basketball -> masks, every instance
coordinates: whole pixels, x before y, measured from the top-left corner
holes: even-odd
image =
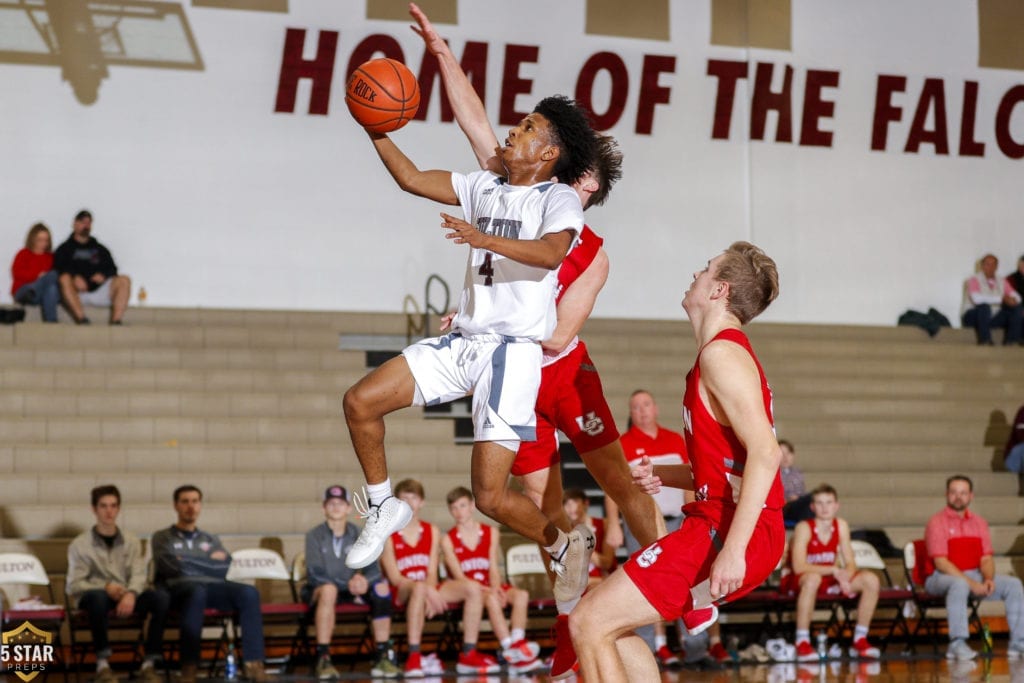
[[[414,74],[401,62],[386,57],[365,62],[355,70],[348,81],[345,100],[350,112],[357,122],[370,132],[385,133],[400,129],[414,116],[419,107],[420,95],[418,84]]]

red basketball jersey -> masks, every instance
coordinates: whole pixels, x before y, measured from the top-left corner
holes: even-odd
[[[584,225],[578,244],[570,250],[563,260],[559,269],[556,296],[556,304],[560,301],[565,291],[592,263],[603,243],[603,239],[591,230],[588,225]]]
[[[808,564],[824,566],[830,566],[835,565],[838,554],[840,534],[838,520],[834,519],[831,526],[831,535],[828,540],[824,541],[820,538],[816,521],[812,519],[801,522],[809,525],[811,533],[807,548],[806,560]]]
[[[477,545],[473,548],[467,547],[463,542],[458,531],[458,527],[453,527],[447,533],[453,545],[455,556],[464,575],[468,578],[476,581],[485,586],[490,586],[490,552],[492,533],[492,528],[485,524],[480,524],[480,530]]]
[[[400,532],[396,532],[391,535],[398,570],[404,577],[418,581],[426,581],[429,567],[432,538],[431,524],[420,520],[420,537],[416,545],[409,545],[403,538]]]
[[[718,423],[702,401],[699,392],[700,370],[700,352],[694,365],[687,375],[683,409],[686,444],[693,472],[697,502],[697,511],[705,508],[701,503],[710,502],[719,507],[734,508],[738,500],[747,453],[731,428]],[[759,372],[765,413],[770,423],[774,425],[772,410],[772,394],[761,366],[746,336],[741,330],[730,328],[720,332],[710,341],[725,340],[741,345],[751,355]],[[777,471],[774,481],[766,499],[765,508],[780,510],[785,502],[780,478]]]

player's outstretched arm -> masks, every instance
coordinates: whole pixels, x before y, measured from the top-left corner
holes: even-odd
[[[702,351],[700,360],[701,380],[716,418],[723,425],[730,426],[748,453],[735,516],[720,553],[712,566],[710,589],[713,597],[717,598],[741,588],[746,571],[745,551],[779,468],[781,453],[770,422],[765,412],[758,370],[749,353],[737,344],[723,340],[710,343]]]
[[[410,3],[409,12],[416,19],[418,26],[411,27],[423,40],[427,48],[438,60],[445,91],[454,113],[457,122],[470,142],[481,168],[503,175],[505,171],[495,153],[499,143],[487,117],[484,105],[445,41],[437,33],[423,11],[414,3]]]
[[[557,325],[551,337],[541,344],[544,348],[555,353],[561,353],[579,332],[593,310],[598,295],[607,280],[609,269],[609,260],[605,251],[600,249],[591,263],[577,279],[566,290],[557,306]]]
[[[568,228],[555,232],[549,232],[537,239],[529,240],[514,240],[483,233],[474,226],[463,220],[442,212],[442,227],[452,231],[446,236],[457,244],[467,244],[475,248],[484,249],[529,266],[551,269],[557,268],[567,253],[574,239],[575,228]]]
[[[386,134],[369,133],[371,141],[385,166],[400,188],[412,194],[450,205],[459,205],[458,198],[452,186],[451,172],[438,170],[420,171]]]

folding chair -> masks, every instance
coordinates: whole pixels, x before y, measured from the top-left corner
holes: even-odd
[[[257,581],[284,582],[291,589],[291,575],[281,555],[273,550],[265,548],[248,548],[232,552],[232,561],[226,577],[230,581],[253,584]],[[309,610],[307,605],[293,598],[292,602],[279,602],[271,600],[261,600],[261,612],[265,634],[265,641],[269,644],[276,641],[287,640],[289,644],[288,656],[278,662],[268,657],[268,663],[283,664],[289,671],[291,667],[291,659],[295,652],[298,633],[296,629],[290,636],[282,637],[266,633],[269,627],[287,626],[296,628],[304,621]],[[239,636],[235,633],[236,642]]]
[[[331,643],[338,642],[344,647],[355,649],[350,661],[350,668],[354,668],[356,661],[360,655],[373,656],[374,648],[370,607],[365,604],[344,603],[335,605],[335,630]],[[309,628],[314,625],[315,611],[301,601],[301,588],[307,579],[305,552],[299,552],[293,560],[289,576],[293,600],[305,608],[293,641],[292,650],[292,658],[313,659],[314,649],[309,637]]]
[[[879,622],[878,609],[893,609],[893,615],[889,620],[889,629],[882,641],[883,650],[898,629],[909,640],[910,630],[904,614],[904,607],[914,599],[913,591],[894,584],[885,562],[874,546],[865,541],[851,539],[851,545],[858,570],[872,570],[879,574],[881,583],[878,604],[873,622]],[[844,601],[841,606],[845,617],[842,630],[852,632],[854,615],[859,596],[852,600]]]
[[[112,609],[108,616],[108,624],[109,646],[113,652],[127,652],[132,656],[130,665],[133,671],[142,660],[142,648],[144,641],[144,619],[134,614],[126,617],[119,617]],[[72,605],[71,596],[65,591],[65,602],[70,644],[71,665],[75,667],[75,679],[79,681],[79,674],[85,664],[87,657],[95,654],[93,644],[90,624],[87,612]],[[82,640],[82,634],[86,634],[88,638]]]
[[[945,615],[945,596],[928,593],[924,587],[925,581],[935,568],[927,552],[924,539],[917,539],[904,545],[904,567],[907,581],[912,590],[914,603],[918,613],[918,621],[908,640],[907,651],[914,652],[914,641],[923,627],[930,638],[934,651],[938,653],[938,638]],[[983,627],[978,612],[979,600],[973,596],[968,600],[969,618],[969,626],[974,626],[979,633]],[[944,613],[936,616],[936,612]]]
[[[557,615],[556,603],[553,596],[551,583],[541,551],[536,543],[524,543],[510,546],[505,553],[505,567],[506,579],[509,584],[527,591],[530,595],[528,627],[528,640],[546,639]],[[534,624],[537,619],[542,620],[543,625]]]
[[[26,553],[1,553],[0,558],[0,588],[12,604],[0,612],[0,630],[6,632],[23,629],[31,631],[39,640],[53,645],[53,667],[59,663],[64,671],[64,681],[68,680],[63,658],[63,646],[61,638],[62,627],[66,615],[65,608],[55,603],[53,589],[49,576],[40,560],[34,555]],[[14,601],[15,596],[26,596],[30,593],[29,586],[45,586],[49,602],[45,605],[32,605],[37,608],[20,607]],[[10,634],[5,632],[5,639]]]

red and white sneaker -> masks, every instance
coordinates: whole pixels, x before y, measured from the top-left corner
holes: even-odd
[[[718,608],[714,604],[704,608],[696,609],[682,615],[682,620],[690,636],[694,636],[698,635],[710,627],[718,619]]]
[[[473,650],[459,655],[456,667],[458,673],[463,674],[475,673],[476,674],[490,674],[500,672],[501,668],[497,661],[492,657],[483,654],[474,648]]]
[[[849,650],[850,656],[865,659],[880,659],[880,650],[876,647],[871,646],[867,639],[862,637],[853,643]]]
[[[820,659],[817,652],[808,641],[800,641],[796,647],[796,657],[799,662],[816,662]]]
[[[551,658],[549,677],[553,680],[561,680],[569,677],[579,670],[578,658],[573,646],[569,630],[568,615],[558,614],[553,630],[553,637],[555,648]]]
[[[719,663],[725,663],[731,661],[731,656],[723,644],[719,641],[710,646],[708,650],[708,656],[715,661]]]
[[[502,658],[508,663],[514,665],[529,662],[536,660],[540,652],[540,646],[535,642],[522,639],[512,644],[506,649],[502,651]]]
[[[678,665],[680,661],[676,654],[669,649],[667,645],[662,645],[656,652],[656,656],[658,660],[663,666],[670,667]]]
[[[414,652],[409,654],[405,664],[404,673],[404,678],[420,678],[424,677],[424,672],[420,652]]]

